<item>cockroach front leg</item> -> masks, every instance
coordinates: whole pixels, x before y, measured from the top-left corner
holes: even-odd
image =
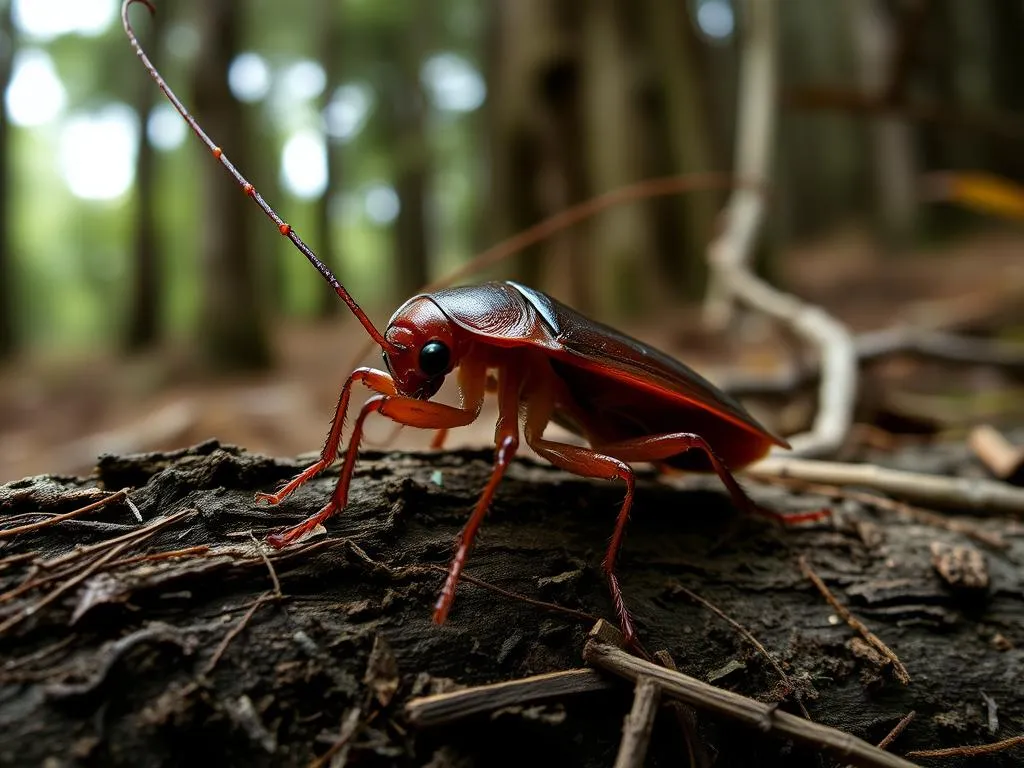
[[[464,387],[466,405],[462,408],[391,394],[375,395],[365,402],[355,422],[352,435],[346,450],[339,479],[329,501],[321,510],[298,525],[283,532],[270,535],[267,540],[274,547],[281,548],[299,539],[331,516],[345,507],[359,446],[363,437],[365,420],[371,413],[379,413],[402,425],[428,429],[441,429],[468,425],[478,417],[483,401],[483,386]],[[340,416],[336,416],[331,435],[340,434],[348,402],[343,391],[342,399],[339,403]],[[313,465],[294,481],[295,486],[316,474],[321,461]],[[331,436],[324,450],[325,457],[331,445]],[[337,452],[337,441],[332,451]],[[393,383],[388,376],[387,381]]]
[[[256,500],[274,504],[278,504],[305,483],[332,465],[339,454],[341,439],[352,390],[356,383],[362,383],[372,391],[384,395],[395,395],[397,391],[392,377],[387,373],[372,368],[364,367],[356,370],[350,375],[343,386],[328,435],[318,461],[308,467],[274,494],[256,493]]]

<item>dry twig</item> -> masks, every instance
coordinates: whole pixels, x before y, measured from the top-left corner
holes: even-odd
[[[6,529],[0,529],[0,539],[27,533],[57,524],[105,507],[117,501],[128,498],[128,489],[123,489],[113,493],[102,499],[66,513],[60,514],[38,522]]]
[[[661,686],[662,694],[674,697],[694,706],[746,724],[766,734],[773,733],[830,753],[861,768],[912,768],[913,764],[899,757],[886,752],[848,733],[781,711],[774,705],[768,705],[736,693],[718,688],[678,672],[670,670],[631,655],[619,648],[596,639],[594,633],[607,631],[605,622],[599,622],[587,643],[584,652],[585,660],[614,674],[634,681],[646,676]]]
[[[801,555],[799,561],[801,569],[806,578],[810,580],[839,616],[867,642],[891,662],[896,678],[905,685],[909,683],[911,679],[904,665],[895,653],[862,622],[853,615],[834,595],[824,582],[810,566],[805,556]]]
[[[1002,480],[1007,480],[1017,475],[1024,467],[1024,447],[1016,446],[1010,443],[1000,432],[990,425],[985,424],[975,427],[968,436],[968,445],[975,454],[995,476]]]
[[[207,677],[217,665],[230,644],[245,628],[259,607],[264,604],[281,598],[279,593],[266,593],[254,601],[238,623],[229,630],[221,641],[203,670],[202,675]]]
[[[760,476],[760,481],[804,492],[818,494],[828,497],[853,500],[861,504],[892,512],[921,524],[959,534],[997,550],[1006,550],[1010,545],[999,532],[983,530],[966,520],[953,518],[894,499],[867,491],[861,491],[828,484],[808,482],[788,478]]]
[[[796,699],[801,712],[806,719],[811,719],[799,691],[790,678],[777,661],[751,632],[711,602],[676,582],[672,585],[673,589],[685,595],[688,599],[701,605],[729,624],[766,659],[776,672],[786,689],[794,693]]]
[[[928,750],[917,750],[908,752],[906,756],[916,758],[972,757],[996,753],[1024,744],[1024,735],[1017,735],[995,743],[973,746],[965,746]]]
[[[916,717],[916,711],[912,710],[904,716],[890,732],[879,742],[878,747],[882,749],[888,748],[906,729]]]
[[[280,581],[273,565],[260,543],[256,538],[254,534],[250,530],[249,534],[258,555],[263,561],[268,569],[269,575],[273,585],[273,597],[278,598],[283,597]]]
[[[405,713],[409,721],[418,726],[427,727],[445,724],[473,715],[523,703],[594,691],[605,690],[612,687],[608,681],[591,669],[584,668],[538,675],[522,679],[480,686],[412,699],[405,706]]]
[[[165,527],[197,513],[190,509],[156,520],[145,527],[129,535],[112,540],[121,542],[98,557],[89,565],[76,575],[63,582],[35,604],[24,607],[0,624],[0,634],[2,634],[56,600],[60,596],[83,581],[127,548],[147,539]]]
[[[852,464],[770,456],[743,470],[754,477],[780,477],[836,485],[857,485],[875,490],[916,503],[932,506],[961,508],[1018,514],[1024,513],[1024,489],[1014,487],[1002,482],[983,479],[939,476],[891,469],[869,464]]]
[[[749,264],[764,213],[763,197],[745,188],[733,193],[723,213],[724,224],[721,234],[709,245],[708,258],[712,275],[705,306],[705,323],[721,330],[731,319],[734,298],[782,322],[820,351],[822,371],[818,412],[811,430],[791,438],[792,451],[799,455],[825,455],[840,448],[851,427],[857,384],[857,363],[854,342],[847,328],[820,308],[805,303],[768,285],[752,273]],[[777,57],[776,9],[773,0],[746,3],[749,27],[741,53],[740,90],[737,121],[738,127],[735,165],[738,176],[762,183],[768,180],[774,134]]]
[[[626,716],[623,727],[623,735],[615,763],[615,768],[641,768],[644,764],[649,743],[660,698],[660,688],[653,679],[641,676],[637,678],[632,709]]]

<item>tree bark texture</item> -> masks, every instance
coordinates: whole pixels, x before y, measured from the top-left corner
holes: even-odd
[[[266,458],[210,442],[176,453],[102,458],[90,478],[35,477],[0,487],[0,531],[80,507],[108,490],[127,489],[144,522],[138,523],[124,501],[0,542],[0,765],[179,765],[191,762],[242,765],[307,765],[348,733],[334,759],[365,765],[612,765],[633,693],[625,684],[419,731],[402,717],[405,701],[453,684],[472,685],[579,667],[589,618],[551,611],[463,580],[447,625],[434,626],[430,616],[455,539],[491,469],[492,452],[364,453],[357,464],[349,507],[326,524],[327,532],[279,552],[265,551],[284,596],[275,599],[271,574],[253,539],[319,510],[334,486],[336,471],[314,480],[276,508],[254,504],[253,492],[272,489],[307,463]],[[1008,549],[987,551],[959,535],[839,500],[826,523],[785,527],[738,513],[713,478],[694,477],[670,486],[644,474],[618,569],[647,650],[667,649],[682,672],[798,713],[798,695],[813,719],[877,743],[911,709],[918,717],[890,749],[897,751],[996,741],[1024,730],[1024,692],[1021,685],[1024,634],[1024,539],[1009,536],[1010,520],[972,520],[981,529],[1005,532]],[[511,466],[468,563],[467,575],[512,592],[614,620],[599,565],[624,491],[620,484],[584,481],[527,458]],[[832,766],[830,759],[698,711],[696,733],[717,766]],[[800,571],[802,554],[836,594],[904,661],[913,681],[902,686],[832,610]],[[932,543],[968,549],[988,568],[990,587],[952,589],[932,563]],[[678,720],[667,706],[655,721],[648,765],[689,764]],[[791,686],[729,625],[686,598],[680,585],[711,601],[755,635],[788,673]],[[775,510],[807,511],[829,500],[749,482],[754,500]],[[902,466],[960,472],[967,459],[903,456]],[[1017,765],[1020,749],[990,757],[985,765]],[[116,539],[168,518],[147,540]],[[18,594],[19,584],[50,578]]]

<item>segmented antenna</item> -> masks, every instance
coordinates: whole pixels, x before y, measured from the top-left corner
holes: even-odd
[[[343,300],[377,345],[384,349],[397,349],[396,345],[386,340],[361,308],[330,270],[265,200],[249,181],[241,174],[220,148],[209,137],[159,73],[139,43],[128,17],[128,8],[135,3],[143,5],[153,14],[157,12],[152,0],[123,0],[121,11],[123,28],[135,52],[154,81],[194,133],[238,183],[247,196],[251,198],[268,218],[275,224],[280,234],[288,238]]]

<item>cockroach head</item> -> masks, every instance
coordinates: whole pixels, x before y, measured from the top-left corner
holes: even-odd
[[[429,296],[419,296],[411,299],[398,309],[390,320],[384,335],[388,345],[383,347],[384,361],[401,394],[420,399],[429,399],[439,390],[447,374],[457,366],[464,350],[452,322]]]

